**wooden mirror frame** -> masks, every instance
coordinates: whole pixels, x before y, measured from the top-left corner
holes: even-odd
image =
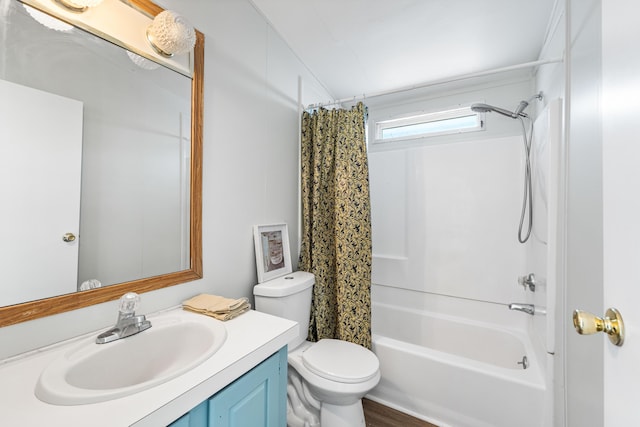
[[[7,326],[55,314],[66,312],[117,299],[127,292],[143,293],[203,278],[202,263],[202,145],[204,46],[204,35],[196,29],[196,41],[193,58],[194,62],[191,90],[191,105],[190,214],[190,269],[108,286],[101,288],[73,293],[4,307],[0,307],[0,327]],[[147,0],[129,0],[132,6],[151,16],[155,16],[164,9]]]

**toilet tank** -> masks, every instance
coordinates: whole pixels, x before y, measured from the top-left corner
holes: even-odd
[[[298,322],[299,326],[299,331],[298,335],[295,339],[288,343],[290,352],[307,339],[313,286],[315,282],[315,278],[313,274],[302,271],[298,271],[254,286],[255,306],[256,310]]]

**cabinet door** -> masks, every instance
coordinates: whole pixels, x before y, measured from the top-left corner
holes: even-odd
[[[287,351],[285,347],[214,396],[209,401],[209,427],[282,427],[286,425],[286,394],[287,372]]]
[[[208,403],[209,402],[205,401],[169,425],[169,427],[207,427],[208,419]]]

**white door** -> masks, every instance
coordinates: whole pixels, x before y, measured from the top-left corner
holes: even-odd
[[[3,274],[0,290],[0,306],[9,305],[77,291],[78,239],[66,243],[62,237],[68,233],[78,236],[79,222],[83,106],[81,102],[5,81],[0,79],[0,268]]]
[[[567,312],[563,313],[567,328],[566,377],[566,391],[567,427],[623,427],[640,426],[637,386],[640,381],[640,237],[640,90],[640,27],[638,23],[640,4],[637,0],[575,0],[566,3],[570,6],[571,37],[569,50],[571,102],[570,127],[570,156],[587,163],[586,168],[575,161],[578,171],[569,168],[570,189],[574,192],[568,198],[570,224],[568,236],[569,246],[569,280],[567,286]],[[616,307],[622,315],[626,328],[625,342],[622,347],[613,346],[604,336],[581,337],[572,330],[570,313],[574,309],[598,310],[594,314],[602,316],[608,307]],[[581,156],[590,144],[597,146]],[[591,195],[587,203],[578,203]],[[559,420],[556,427],[564,425]],[[598,193],[602,183],[602,194]]]
[[[602,98],[603,138],[603,270],[604,286],[603,299],[604,307],[616,307],[621,312],[626,326],[627,335],[623,347],[614,347],[605,339],[604,360],[604,427],[640,426],[640,413],[637,389],[640,382],[640,50],[640,26],[637,21],[640,14],[640,3],[636,0],[617,0],[613,1],[602,1],[602,49],[603,89]]]

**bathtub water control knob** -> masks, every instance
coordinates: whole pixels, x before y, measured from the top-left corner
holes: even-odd
[[[536,287],[536,283],[535,274],[531,273],[525,276],[521,276],[518,278],[518,282],[521,286],[525,287],[524,288],[526,292],[527,286],[531,292],[535,292]]]
[[[609,339],[615,346],[622,346],[624,342],[624,325],[621,314],[614,308],[609,308],[606,313],[604,318],[598,317],[591,313],[580,310],[574,310],[573,315],[573,323],[576,330],[580,335],[587,335],[599,332],[604,332],[609,335]]]

